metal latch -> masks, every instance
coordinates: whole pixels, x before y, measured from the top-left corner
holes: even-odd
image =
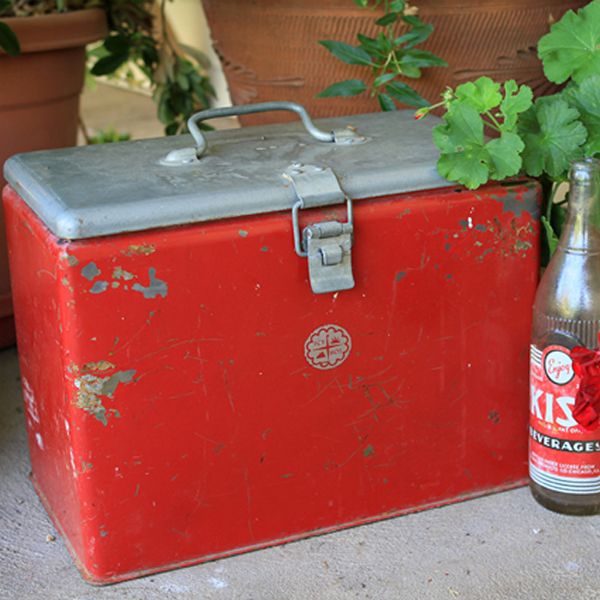
[[[284,172],[284,177],[292,182],[297,199],[292,209],[292,216],[295,250],[300,257],[308,257],[309,277],[313,293],[329,293],[353,288],[355,284],[352,271],[351,254],[353,235],[352,201],[342,191],[335,175],[329,167],[324,167],[294,163]],[[347,222],[331,221],[320,222],[307,226],[300,235],[299,214],[300,209],[336,204],[347,202]]]

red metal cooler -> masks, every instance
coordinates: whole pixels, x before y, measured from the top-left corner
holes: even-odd
[[[300,106],[286,103],[249,108],[294,109],[305,122],[200,134],[199,121],[224,111],[208,111],[193,119],[191,136],[22,154],[9,160],[4,171],[11,186],[4,191],[20,355],[34,485],[86,578],[97,583],[113,582],[440,505],[522,484],[527,477],[528,355],[532,303],[538,275],[538,188],[529,180],[498,183],[473,192],[449,186],[436,174],[431,129],[437,120],[414,121],[410,112],[374,114],[311,122]]]

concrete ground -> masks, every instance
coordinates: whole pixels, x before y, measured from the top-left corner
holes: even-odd
[[[340,600],[353,599],[396,600],[462,599],[509,600],[600,600],[600,517],[576,518],[553,514],[536,505],[525,488],[247,554],[103,588],[93,588],[82,580],[28,481],[29,467],[16,350],[0,351],[0,600],[232,600]],[[83,94],[83,114],[88,129],[112,127],[138,137],[160,136],[163,128],[155,121],[155,109],[151,99],[100,86],[94,91]]]
[[[477,599],[494,600],[600,600],[600,517],[575,518],[554,514],[538,506],[524,488],[260,551],[102,588],[91,587],[81,579],[64,545],[39,502],[28,480],[29,467],[16,349],[0,351],[0,600],[303,600],[307,599],[340,600],[352,599],[397,600]]]

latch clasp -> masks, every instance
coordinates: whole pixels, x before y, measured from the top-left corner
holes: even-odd
[[[332,170],[324,167],[307,166],[295,164],[283,174],[287,179],[291,180],[298,199],[292,208],[292,219],[295,250],[299,257],[308,257],[309,277],[313,293],[327,293],[351,289],[355,284],[352,269],[351,254],[353,239],[353,221],[352,200],[343,193]],[[300,234],[299,217],[300,209],[316,206],[335,204],[346,201],[347,211],[347,222],[327,221],[315,223],[308,226]]]

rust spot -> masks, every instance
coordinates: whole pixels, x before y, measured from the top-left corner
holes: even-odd
[[[498,424],[500,421],[500,416],[498,412],[494,410],[493,410],[488,413],[488,419],[494,423],[494,424]]]
[[[135,244],[131,244],[126,250],[122,250],[121,253],[127,256],[144,255],[149,255],[155,252],[156,250],[155,246],[151,244],[141,244],[139,245]]]

